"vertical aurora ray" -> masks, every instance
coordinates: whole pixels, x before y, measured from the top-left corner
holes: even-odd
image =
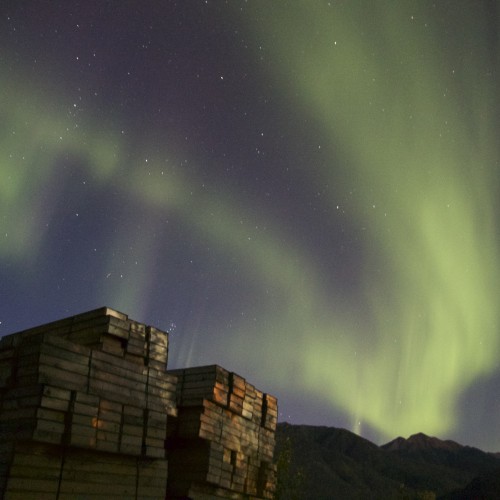
[[[326,319],[322,329],[308,332],[301,364],[301,372],[307,386],[319,396],[325,394],[352,415],[354,430],[364,421],[386,436],[423,430],[430,433],[449,432],[456,424],[455,405],[462,391],[477,378],[496,369],[499,349],[496,298],[499,279],[495,196],[497,153],[494,118],[498,110],[489,56],[483,25],[488,22],[486,12],[464,5],[460,23],[448,25],[453,40],[466,39],[459,46],[445,45],[433,20],[432,8],[408,2],[399,3],[397,9],[387,3],[298,2],[291,6],[253,4],[256,23],[251,26],[262,37],[273,57],[280,84],[294,102],[322,127],[324,137],[342,151],[343,161],[332,159],[332,169],[322,169],[322,183],[355,185],[354,221],[365,228],[365,245],[371,249],[360,269],[363,284],[360,305],[371,319],[364,332],[319,307],[316,312]],[[332,212],[338,200],[331,199]]]

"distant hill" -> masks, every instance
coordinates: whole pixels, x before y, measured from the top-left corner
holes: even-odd
[[[294,484],[293,491],[286,491],[281,497],[289,499],[344,499],[348,500],[383,499],[410,499],[429,500],[442,497],[451,500],[470,498],[491,498],[500,499],[500,488],[495,481],[500,467],[500,459],[497,454],[486,453],[480,450],[450,441],[443,441],[420,433],[405,439],[400,437],[380,447],[344,429],[279,423],[277,431],[276,457],[283,457],[286,452],[291,455],[289,479],[294,479],[299,472],[303,477],[302,486]],[[453,496],[485,490],[489,496]]]

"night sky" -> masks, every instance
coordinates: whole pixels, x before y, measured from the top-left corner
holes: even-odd
[[[378,443],[420,432],[500,452],[499,170],[500,164],[500,14],[497,0],[330,0],[169,1],[165,0],[1,0],[0,9],[0,336],[105,305],[171,333],[169,368],[218,363],[280,399],[280,421],[346,427]]]

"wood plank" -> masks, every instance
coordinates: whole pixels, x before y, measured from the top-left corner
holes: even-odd
[[[125,330],[129,331],[131,328],[132,321],[130,319],[126,318],[121,318],[114,316],[110,315],[109,320],[109,324],[115,327]]]
[[[127,364],[127,366],[118,366],[111,364],[107,361],[97,359],[94,355],[92,357],[90,364],[90,368],[112,374],[125,379],[143,383],[145,384],[147,381],[147,377],[145,368],[139,367],[134,366],[133,370],[129,369],[131,365],[129,361],[124,360]]]
[[[65,430],[64,421],[63,423],[56,421],[52,420],[48,420],[41,418],[37,418],[35,431],[44,431],[56,434],[60,434],[62,436]]]
[[[140,445],[130,445],[122,443],[119,449],[120,453],[123,453],[127,455],[138,456],[142,455],[142,444]]]
[[[166,439],[166,425],[163,429],[146,426],[145,431],[145,433],[146,437],[150,437],[155,439],[159,439],[163,441]]]
[[[40,429],[38,428],[33,431],[31,438],[35,441],[38,441],[46,443],[50,443],[59,445],[62,441],[62,435],[60,432],[56,432]]]
[[[40,419],[48,420],[59,423],[64,425],[66,413],[63,411],[57,411],[49,409],[43,408],[37,408],[37,418]]]
[[[123,416],[123,424],[126,425],[137,426],[142,428],[144,420],[142,416],[138,417],[133,415],[128,415],[124,413]]]
[[[7,481],[6,494],[7,499],[9,496],[10,492],[23,492],[26,498],[32,497],[33,498],[37,498],[37,494],[42,493],[51,493],[55,494],[57,492],[58,484],[57,482],[51,479],[40,479],[20,477],[16,477],[10,476]]]
[[[146,381],[142,382],[130,379],[123,378],[119,376],[97,368],[93,366],[91,367],[89,384],[90,388],[96,381],[101,381],[105,383],[109,386],[113,386],[118,391],[128,391],[129,395],[140,394],[142,398],[145,398],[146,388]]]
[[[118,430],[110,428],[109,426],[103,426],[103,430],[98,424],[97,429],[97,442],[101,441],[118,444],[120,440],[120,435]]]
[[[168,334],[156,328],[147,325],[146,330],[146,338],[148,343],[151,344],[161,345],[168,348]]]
[[[147,410],[146,414],[147,422],[147,426],[150,427],[162,429],[166,427],[167,419],[167,414],[153,410]]]
[[[44,344],[50,345],[56,347],[74,354],[79,354],[86,357],[89,357],[91,352],[89,348],[75,343],[62,338],[56,335],[48,335],[44,340]]]
[[[124,328],[110,323],[107,328],[106,337],[116,337],[117,339],[121,339],[125,341],[128,341],[130,333],[129,331],[128,324],[126,328]]]
[[[76,420],[71,423],[70,430],[70,440],[77,436],[87,439],[89,438],[93,438],[93,441],[88,442],[94,442],[97,437],[97,430],[92,424],[88,425],[85,423],[82,424],[78,423],[78,420]]]
[[[141,354],[139,355],[127,351],[125,354],[124,359],[127,361],[142,367],[145,366],[144,355]]]
[[[111,412],[119,414],[121,414],[123,410],[123,405],[119,403],[113,401],[109,401],[105,399],[101,399],[99,403],[99,411],[102,412]]]
[[[75,425],[79,425],[84,426],[88,428],[94,428],[95,430],[96,417],[94,417],[87,415],[83,415],[79,414],[71,413],[70,418],[70,426]]]
[[[143,442],[142,434],[141,436],[127,435],[122,435],[121,438],[121,444],[131,445],[136,446],[142,446]]]
[[[93,310],[78,314],[67,319],[73,321],[71,322],[75,324],[79,322],[96,318],[110,316],[118,318],[124,320],[128,320],[128,315],[108,307],[101,307]]]
[[[106,483],[95,483],[83,482],[76,480],[62,480],[60,488],[60,492],[63,494],[81,494],[90,495],[95,494],[102,495],[102,498],[107,498],[107,495],[132,495],[135,499],[135,483],[132,485],[127,483],[126,481],[122,482],[113,482],[112,484]]]
[[[113,355],[119,358],[123,358],[125,354],[125,349],[122,343],[122,339],[116,339],[106,334],[103,336],[99,345],[93,348]]]
[[[13,465],[9,472],[9,477],[12,478],[24,479],[28,483],[34,480],[48,480],[57,483],[59,479],[60,473],[60,467],[53,468],[47,467],[37,467],[29,466],[31,467],[19,466]]]
[[[144,392],[135,391],[129,388],[116,385],[103,380],[99,380],[94,377],[92,377],[89,382],[89,388],[90,392],[101,395],[107,399],[120,403],[128,403],[133,400],[138,406],[146,406],[146,398]]]
[[[154,360],[156,359],[147,358],[146,361],[147,366],[164,372],[166,371],[167,364],[167,360],[162,361]]]
[[[85,415],[93,417],[97,417],[98,415],[98,406],[93,404],[79,403],[81,402],[75,401],[73,404],[72,408],[72,412],[75,414]]]
[[[64,370],[50,366],[44,365],[40,367],[40,371],[38,375],[38,379],[39,383],[56,386],[65,389],[84,391],[87,387],[87,376],[75,373],[70,373]]]
[[[166,453],[165,449],[160,448],[156,447],[151,447],[147,446],[144,448],[144,452],[147,457],[157,458],[160,459],[165,458],[166,454]]]
[[[63,470],[62,482],[80,483],[84,483],[96,485],[97,484],[104,484],[111,485],[119,483],[119,484],[130,487],[136,485],[136,479],[135,475],[129,475],[121,473],[114,474],[104,473],[100,471],[95,471],[87,472],[72,470]]]
[[[121,431],[122,435],[140,437],[142,440],[143,433],[144,431],[143,426],[124,424]]]
[[[99,406],[100,402],[100,400],[99,396],[85,392],[80,391],[76,391],[75,393],[74,391],[74,400],[75,402],[95,407]]]
[[[71,450],[66,457],[64,467],[64,471],[70,471],[81,472],[85,471],[93,473],[96,472],[105,473],[111,475],[118,475],[122,474],[132,476],[136,474],[136,461],[130,457],[112,454],[96,453],[92,451],[78,450]]]
[[[145,368],[138,366],[135,364],[123,359],[108,353],[93,350],[91,354],[91,364],[96,360],[101,361],[110,365],[120,368],[124,370],[129,370],[137,374],[145,374]]]
[[[82,375],[86,377],[89,371],[88,362],[87,358],[87,364],[78,363],[67,359],[46,354],[42,352],[39,358],[39,365],[40,371],[42,371],[42,367],[46,365],[66,371],[69,373],[76,373]]]
[[[4,500],[26,500],[26,491],[6,491],[5,493]],[[55,500],[55,493],[49,492],[50,493],[45,492],[41,492],[37,491],[36,494],[36,500]],[[74,498],[70,500],[75,500]]]

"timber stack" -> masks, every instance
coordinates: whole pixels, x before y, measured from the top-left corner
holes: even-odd
[[[167,371],[168,351],[168,333],[132,320],[126,315],[109,308],[92,311],[0,338],[0,498],[11,499],[31,498],[57,500],[80,498],[106,499],[223,498],[243,499],[272,498],[275,485],[275,469],[272,463],[277,415],[276,399],[258,390],[239,376],[216,366]]]
[[[194,498],[198,493],[223,498],[234,498],[230,495],[235,492],[250,497],[273,498],[276,472],[273,460],[277,419],[277,400],[272,396],[261,392],[243,378],[216,365],[169,371],[178,378],[177,389],[178,418],[170,419],[167,425],[170,473],[169,494],[172,498]]]

